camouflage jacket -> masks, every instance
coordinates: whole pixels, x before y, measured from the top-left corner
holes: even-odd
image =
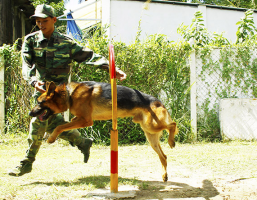
[[[63,82],[67,82],[70,72],[71,64],[73,60],[79,62],[88,61],[88,64],[99,66],[108,66],[108,60],[96,54],[91,50],[78,44],[71,38],[56,31],[55,30],[49,40],[46,39],[41,31],[37,31],[26,36],[22,48],[22,72],[23,78],[31,84],[33,81],[38,80],[45,82],[46,81],[53,81],[59,83]]]

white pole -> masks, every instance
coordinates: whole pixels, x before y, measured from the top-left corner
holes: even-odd
[[[197,139],[197,115],[196,98],[196,63],[196,59],[195,50],[193,46],[193,51],[191,52],[190,59],[190,84],[191,88],[190,92],[190,96],[191,114],[191,124],[192,130],[195,135],[195,139]]]
[[[4,67],[5,69],[4,64],[4,59],[3,55],[0,55],[0,135],[3,135],[4,134],[5,118],[5,109],[4,92]]]
[[[64,120],[68,122],[70,121],[70,115],[71,117],[70,112],[70,111],[68,108],[68,110],[64,112]],[[72,82],[71,81],[71,74],[73,66],[73,64],[71,64],[70,69],[70,74],[68,79],[68,83]]]

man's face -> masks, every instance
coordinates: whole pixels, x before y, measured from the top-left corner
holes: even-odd
[[[41,31],[42,31],[45,36],[48,36],[52,34],[54,30],[54,25],[56,21],[56,17],[51,18],[53,17],[41,18],[37,17],[36,20],[36,24]]]

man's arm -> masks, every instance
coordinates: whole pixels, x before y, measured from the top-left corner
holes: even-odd
[[[28,40],[25,37],[25,40],[22,46],[21,57],[22,55],[22,75],[24,79],[25,80],[31,85],[34,87],[35,83],[37,79],[36,78],[36,69],[34,64],[33,66],[32,60],[33,54],[33,50],[29,44]]]
[[[40,81],[37,80],[36,75],[36,69],[34,64],[33,63],[33,50],[29,43],[29,42],[26,38],[22,46],[21,57],[22,55],[22,75],[24,79],[25,80],[38,91],[42,93],[46,91],[41,88],[41,86],[45,84],[44,83]]]
[[[78,62],[83,62],[84,60],[86,64],[101,68],[108,71],[109,73],[109,61],[104,57],[98,54],[94,53],[91,49],[84,47],[82,47],[78,45],[78,46],[73,49],[76,49],[77,47],[77,51],[75,50],[71,50],[74,52],[76,52],[73,59]],[[118,68],[116,68],[116,78],[122,81],[126,79],[126,75],[123,71]]]

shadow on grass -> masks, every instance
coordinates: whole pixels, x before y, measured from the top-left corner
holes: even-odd
[[[185,183],[175,182],[145,181],[139,180],[135,178],[133,179],[127,178],[123,178],[119,177],[119,186],[124,185],[135,186],[139,189],[135,189],[138,197],[142,198],[147,197],[147,199],[155,199],[178,198],[194,198],[201,197],[207,200],[220,194],[219,193],[218,190],[214,187],[212,182],[209,180],[202,180],[202,187],[194,187],[189,185]],[[67,187],[76,185],[89,184],[94,185],[96,189],[99,189],[109,187],[110,183],[110,176],[90,176],[89,177],[85,177],[78,179],[75,181],[57,181],[47,182],[41,181],[33,182],[26,185],[44,185],[53,186],[51,185]],[[85,197],[87,196],[82,196]]]

